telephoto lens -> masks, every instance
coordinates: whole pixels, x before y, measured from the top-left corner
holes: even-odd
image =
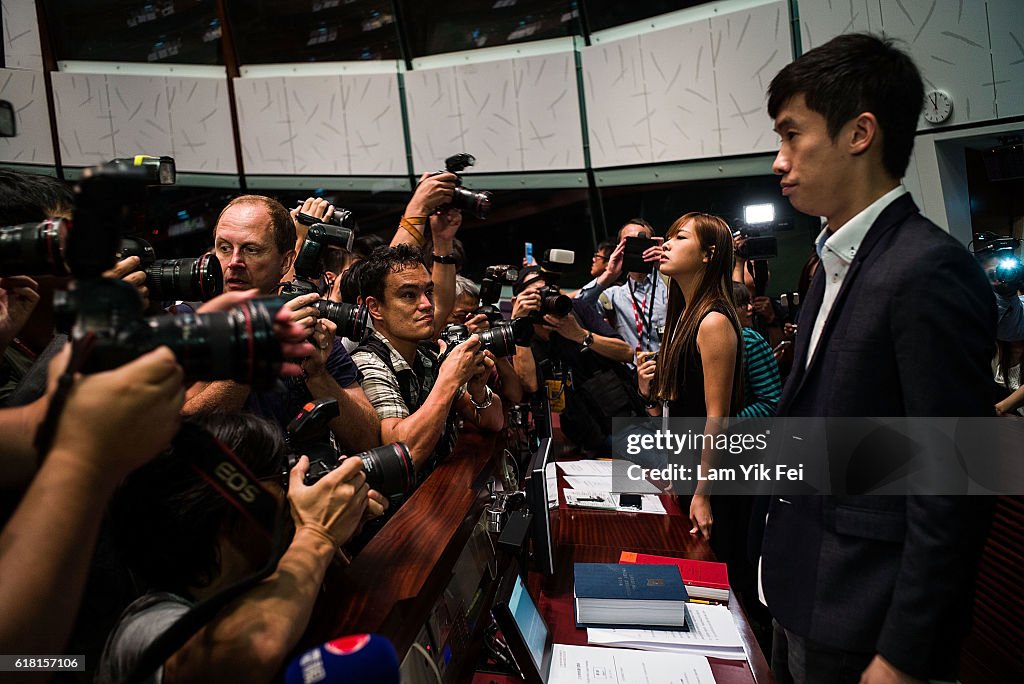
[[[460,187],[455,187],[451,203],[451,207],[465,211],[480,219],[486,219],[487,215],[491,208],[491,193],[486,191],[476,192]]]
[[[49,275],[64,276],[70,272],[63,256],[64,241],[68,230],[69,222],[59,218],[52,218],[41,222],[0,227],[0,276],[25,275]]]
[[[415,484],[415,470],[413,461],[407,446],[400,442],[394,442],[351,456],[362,459],[365,476],[368,486],[388,497],[409,493]],[[334,455],[314,459],[313,455],[307,454],[312,460],[303,482],[309,487],[340,466],[345,459],[350,457]]]
[[[572,309],[572,301],[568,296],[560,294],[557,287],[552,287],[548,286],[541,290],[541,296],[540,311],[541,315],[550,314],[557,316],[566,316]]]
[[[514,337],[510,327],[504,325],[500,325],[493,328],[480,332],[479,335],[483,351],[490,351],[495,357],[501,358],[510,356],[516,354],[516,346]]]
[[[274,336],[273,323],[277,310],[260,299],[245,301],[227,312],[194,313],[139,319],[127,324],[114,320],[109,321],[101,329],[94,315],[85,329],[95,333],[95,341],[85,368],[88,373],[115,368],[163,344],[171,348],[189,380],[231,380],[260,389],[274,387],[284,360],[280,341]]]
[[[315,303],[319,317],[332,321],[337,327],[336,336],[345,337],[354,341],[360,341],[366,332],[369,324],[369,316],[367,306],[321,299]]]
[[[150,298],[155,301],[207,301],[223,293],[223,275],[219,260],[207,253],[198,258],[186,258],[159,260],[155,261],[145,269]]]

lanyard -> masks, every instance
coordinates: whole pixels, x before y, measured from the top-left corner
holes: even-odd
[[[629,282],[629,289],[637,334],[637,341],[636,350],[639,351],[643,349],[643,330],[646,322],[648,329],[648,339],[653,342],[653,337],[650,333],[650,328],[653,327],[653,311],[655,299],[655,289],[657,285],[657,277],[655,274],[650,292],[645,294],[638,308],[635,293],[635,288],[632,281]],[[645,320],[644,311],[647,306],[648,295],[651,300],[649,309]]]

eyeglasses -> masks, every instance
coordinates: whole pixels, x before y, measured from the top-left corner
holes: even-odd
[[[607,257],[602,254],[598,253],[599,254],[594,254],[592,258],[594,260],[603,260],[607,261],[609,257]]]

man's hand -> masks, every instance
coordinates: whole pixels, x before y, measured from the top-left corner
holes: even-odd
[[[303,202],[302,206],[292,210],[290,213],[297,230],[304,231],[308,228],[299,222],[298,215],[300,212],[314,217],[321,220],[333,216],[334,210],[334,205],[322,198],[310,197]]]
[[[462,213],[459,209],[449,208],[448,210],[435,215],[431,218],[431,234],[435,243],[447,243],[452,241],[462,224]]]
[[[454,192],[456,178],[455,174],[446,172],[435,175],[426,172],[422,175],[406,208],[403,216],[410,217],[425,217],[431,214],[439,207],[451,201]]]
[[[332,350],[336,332],[336,324],[326,319],[319,319],[314,326],[311,341],[315,351],[302,361],[302,370],[310,377],[326,372],[326,364]]]
[[[307,334],[311,334],[318,317],[318,311],[314,304],[321,298],[318,293],[314,292],[309,294],[299,296],[285,303],[282,309],[288,311],[292,321],[307,330]]]
[[[881,655],[876,654],[862,674],[860,680],[860,684],[924,684],[924,680],[915,678],[896,668]]]
[[[440,366],[439,375],[449,375],[455,380],[455,384],[460,386],[466,383],[479,372],[484,363],[484,356],[481,348],[479,335],[472,335],[468,340],[456,346],[449,351],[444,361]],[[439,340],[442,355],[447,351],[447,345],[443,340]]]
[[[149,292],[146,286],[146,276],[145,271],[141,270],[141,259],[136,256],[131,256],[117,262],[113,268],[103,273],[104,277],[120,279],[133,286],[139,294],[144,310],[149,308]]]
[[[116,481],[150,459],[169,444],[179,425],[179,414],[184,400],[183,373],[169,347],[160,347],[116,369],[77,378],[71,390],[56,432],[53,449],[66,454],[74,454],[78,464],[91,467]]]
[[[353,535],[362,521],[367,504],[369,488],[365,481],[362,461],[358,458],[346,458],[339,467],[311,486],[304,485],[304,478],[309,468],[308,456],[302,456],[289,475],[288,497],[296,530],[308,526],[328,535],[334,540],[336,547],[346,543]]]
[[[28,276],[11,276],[0,279],[0,352],[5,347],[16,337],[23,327],[40,299],[37,282]]]
[[[774,308],[770,298],[766,296],[753,297],[752,303],[755,313],[759,316],[764,323],[769,325],[775,322],[776,318]]]
[[[469,317],[464,324],[469,332],[472,334],[476,334],[490,329],[489,319],[486,314],[477,314]]]
[[[611,253],[606,264],[605,271],[598,277],[598,281],[603,287],[607,287],[615,283],[622,273],[625,244],[625,239],[623,238]],[[658,258],[660,262],[660,247]]]
[[[579,324],[574,315],[571,311],[570,313],[564,316],[560,317],[547,313],[544,317],[545,322],[556,332],[564,338],[577,343],[582,344],[588,332]]]
[[[513,298],[512,318],[518,318],[540,310],[541,297],[538,290],[531,290],[521,293]]]
[[[702,535],[706,540],[710,541],[711,533],[713,525],[713,519],[709,496],[698,494],[694,494],[691,499],[689,514],[690,521],[693,526],[689,533],[695,535]]]
[[[364,516],[364,521],[379,517],[389,508],[389,500],[382,494],[376,490],[368,489],[367,506]]]

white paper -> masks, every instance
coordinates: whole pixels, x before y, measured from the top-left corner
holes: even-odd
[[[569,486],[574,489],[609,492],[613,491],[613,479],[609,476],[570,476],[566,475],[565,479]],[[624,478],[619,478],[616,483],[618,487],[614,491],[621,493],[659,494],[660,490],[653,484],[645,480],[635,480]]]
[[[723,658],[740,660],[745,659],[742,640],[732,615],[726,606],[686,603],[687,620],[690,630],[686,631],[656,630],[604,629],[588,628],[588,642],[592,644],[678,653],[697,653]]]
[[[560,462],[557,465],[565,475],[582,476],[598,476],[611,477],[612,473],[612,460],[597,460],[589,459],[587,460]]]
[[[707,659],[701,656],[663,653],[654,653],[621,649],[610,649],[554,644],[547,684],[713,684],[715,680]]]
[[[558,489],[557,478],[553,476],[546,477],[547,500],[549,509],[557,508],[558,504]]]
[[[621,505],[620,495],[594,491],[573,489],[566,489],[565,496],[567,505],[585,508],[590,508],[623,512],[658,514],[668,515],[658,495],[647,494],[641,495],[641,509]]]

